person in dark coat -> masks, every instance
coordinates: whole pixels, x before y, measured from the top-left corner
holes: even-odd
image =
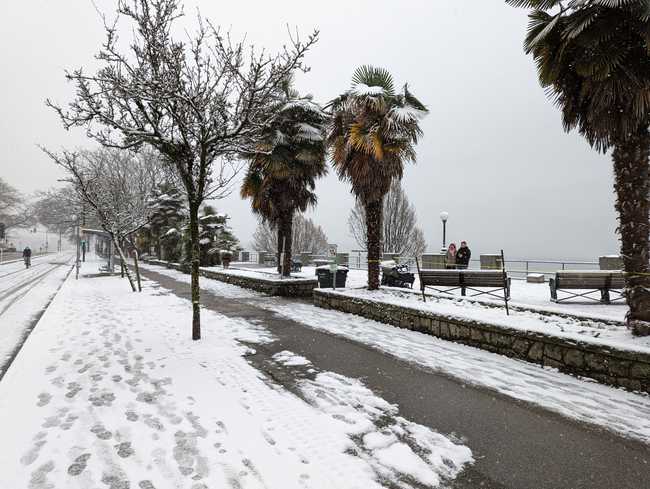
[[[31,250],[29,246],[26,246],[24,249],[22,254],[26,267],[29,267],[31,264],[31,254],[32,254]]]
[[[471,258],[471,251],[467,245],[467,241],[461,241],[460,247],[456,253],[456,266],[460,269],[467,269]]]

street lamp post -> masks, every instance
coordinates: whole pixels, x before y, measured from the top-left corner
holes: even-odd
[[[80,243],[79,224],[79,220],[77,215],[73,215],[73,220],[75,223],[75,230],[76,252],[76,256],[75,269],[76,267],[75,279],[78,279],[79,275],[80,263]]]
[[[443,229],[442,248],[441,252],[446,253],[446,223],[448,219],[449,215],[449,213],[445,211],[444,211],[440,213],[440,218],[442,222]]]

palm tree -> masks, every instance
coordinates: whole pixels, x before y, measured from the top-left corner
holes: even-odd
[[[287,80],[278,101],[272,109],[272,116],[257,147],[257,151],[245,156],[249,159],[249,167],[241,188],[242,197],[251,199],[252,210],[276,228],[278,233],[278,269],[286,276],[290,275],[292,251],[292,226],[294,214],[316,204],[315,181],[327,173],[325,158],[325,131],[329,117],[319,105],[313,102],[311,96],[301,97],[291,86],[291,80]],[[281,254],[284,253],[283,263],[279,263]]]
[[[576,128],[595,149],[603,153],[612,149],[615,179],[616,209],[618,213],[621,250],[626,275],[626,296],[629,307],[628,323],[635,334],[650,334],[650,315],[649,234],[650,230],[648,194],[650,190],[648,159],[650,152],[650,42],[650,9],[647,0],[583,0],[579,1],[539,0],[507,0],[514,6],[532,8],[524,49],[533,55],[541,83],[562,111],[565,131]]]
[[[350,181],[352,192],[365,208],[367,219],[368,285],[370,290],[379,289],[379,266],[381,251],[381,239],[383,199],[394,180],[401,180],[405,162],[416,161],[415,145],[422,133],[418,122],[427,112],[425,106],[413,96],[406,85],[398,93],[394,89],[392,76],[387,70],[370,66],[361,66],[353,73],[352,88],[328,104],[333,113],[327,144],[332,148],[332,162],[341,180]]]

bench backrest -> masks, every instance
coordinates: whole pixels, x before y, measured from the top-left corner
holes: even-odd
[[[612,272],[602,271],[563,271],[556,273],[555,279],[557,288],[574,289],[620,289],[624,288],[625,284],[623,272],[617,271]]]
[[[485,270],[481,271],[475,270],[435,270],[425,269],[419,271],[420,280],[422,286],[430,285],[433,286],[456,286],[479,287],[504,287],[504,275],[502,271]]]

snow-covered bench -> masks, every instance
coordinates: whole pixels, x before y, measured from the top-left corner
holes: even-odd
[[[507,303],[510,297],[510,285],[511,281],[504,270],[466,270],[468,269],[457,270],[420,269],[416,260],[423,299],[426,302],[425,291],[427,287],[439,292],[446,293],[451,293],[456,290],[460,290],[462,296],[466,296],[468,291],[472,292],[470,296],[488,295],[503,300]]]
[[[623,271],[602,271],[598,270],[590,271],[581,270],[579,271],[560,271],[556,272],[555,277],[549,280],[551,299],[552,302],[565,302],[572,299],[581,298],[597,302],[608,304],[612,302],[624,300],[623,294],[623,290],[625,286]],[[610,298],[610,291],[616,294],[615,300]],[[564,292],[564,297],[558,297],[558,291]],[[600,292],[600,297],[596,298],[591,295]]]

